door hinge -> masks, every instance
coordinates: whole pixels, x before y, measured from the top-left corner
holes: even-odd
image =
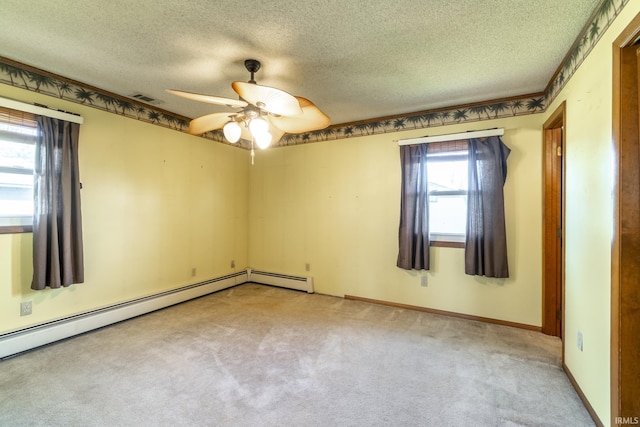
[[[558,157],[562,157],[562,146],[557,146],[556,152]]]
[[[556,312],[556,318],[557,320],[561,320],[562,318],[562,314],[561,310],[558,309]]]
[[[557,238],[562,238],[562,230],[561,228],[557,228]]]

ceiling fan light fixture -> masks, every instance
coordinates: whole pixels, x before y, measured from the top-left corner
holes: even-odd
[[[267,131],[258,135],[254,135],[254,138],[256,143],[260,149],[264,149],[268,148],[272,141],[272,134]]]
[[[269,132],[269,126],[268,122],[264,119],[260,117],[252,118],[249,124],[249,129],[253,137],[257,137],[265,133]]]
[[[225,124],[223,128],[223,132],[225,137],[230,143],[234,143],[238,142],[241,136],[241,132],[242,130],[239,124],[235,120],[231,120]]]

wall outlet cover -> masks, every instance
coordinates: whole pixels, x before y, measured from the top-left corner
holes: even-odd
[[[24,316],[32,314],[32,302],[30,301],[25,301],[20,303],[20,316]]]
[[[581,351],[583,351],[583,335],[581,331],[578,331],[577,336],[577,348]]]

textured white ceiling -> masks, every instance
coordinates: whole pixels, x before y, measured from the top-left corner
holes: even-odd
[[[378,0],[356,1],[333,0],[227,1],[195,0],[109,0],[3,0],[0,9],[0,55],[30,65],[127,97],[138,92],[163,101],[158,107],[192,118],[227,108],[178,98],[164,92],[170,88],[235,98],[230,85],[233,80],[247,81],[250,77],[242,62],[249,57],[262,61],[262,67],[256,76],[257,82],[308,98],[330,116],[334,124],[381,117],[543,91],[600,0]]]

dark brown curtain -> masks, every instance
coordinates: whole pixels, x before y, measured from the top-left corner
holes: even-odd
[[[510,150],[499,137],[493,137],[469,140],[469,165],[467,223],[465,253],[465,274],[501,278],[509,277],[506,237],[503,188],[507,174],[507,160]]]
[[[429,243],[428,210],[429,206],[427,185],[428,181],[427,170],[427,144],[400,146],[401,167],[402,171],[401,192],[401,210],[399,230],[399,251],[397,261],[397,267],[408,270],[429,270]]]
[[[46,287],[55,288],[84,282],[83,248],[78,159],[78,148],[79,124],[42,116],[36,116],[39,131],[36,146],[34,194],[33,245],[33,259],[34,273],[31,288],[40,291]]]

